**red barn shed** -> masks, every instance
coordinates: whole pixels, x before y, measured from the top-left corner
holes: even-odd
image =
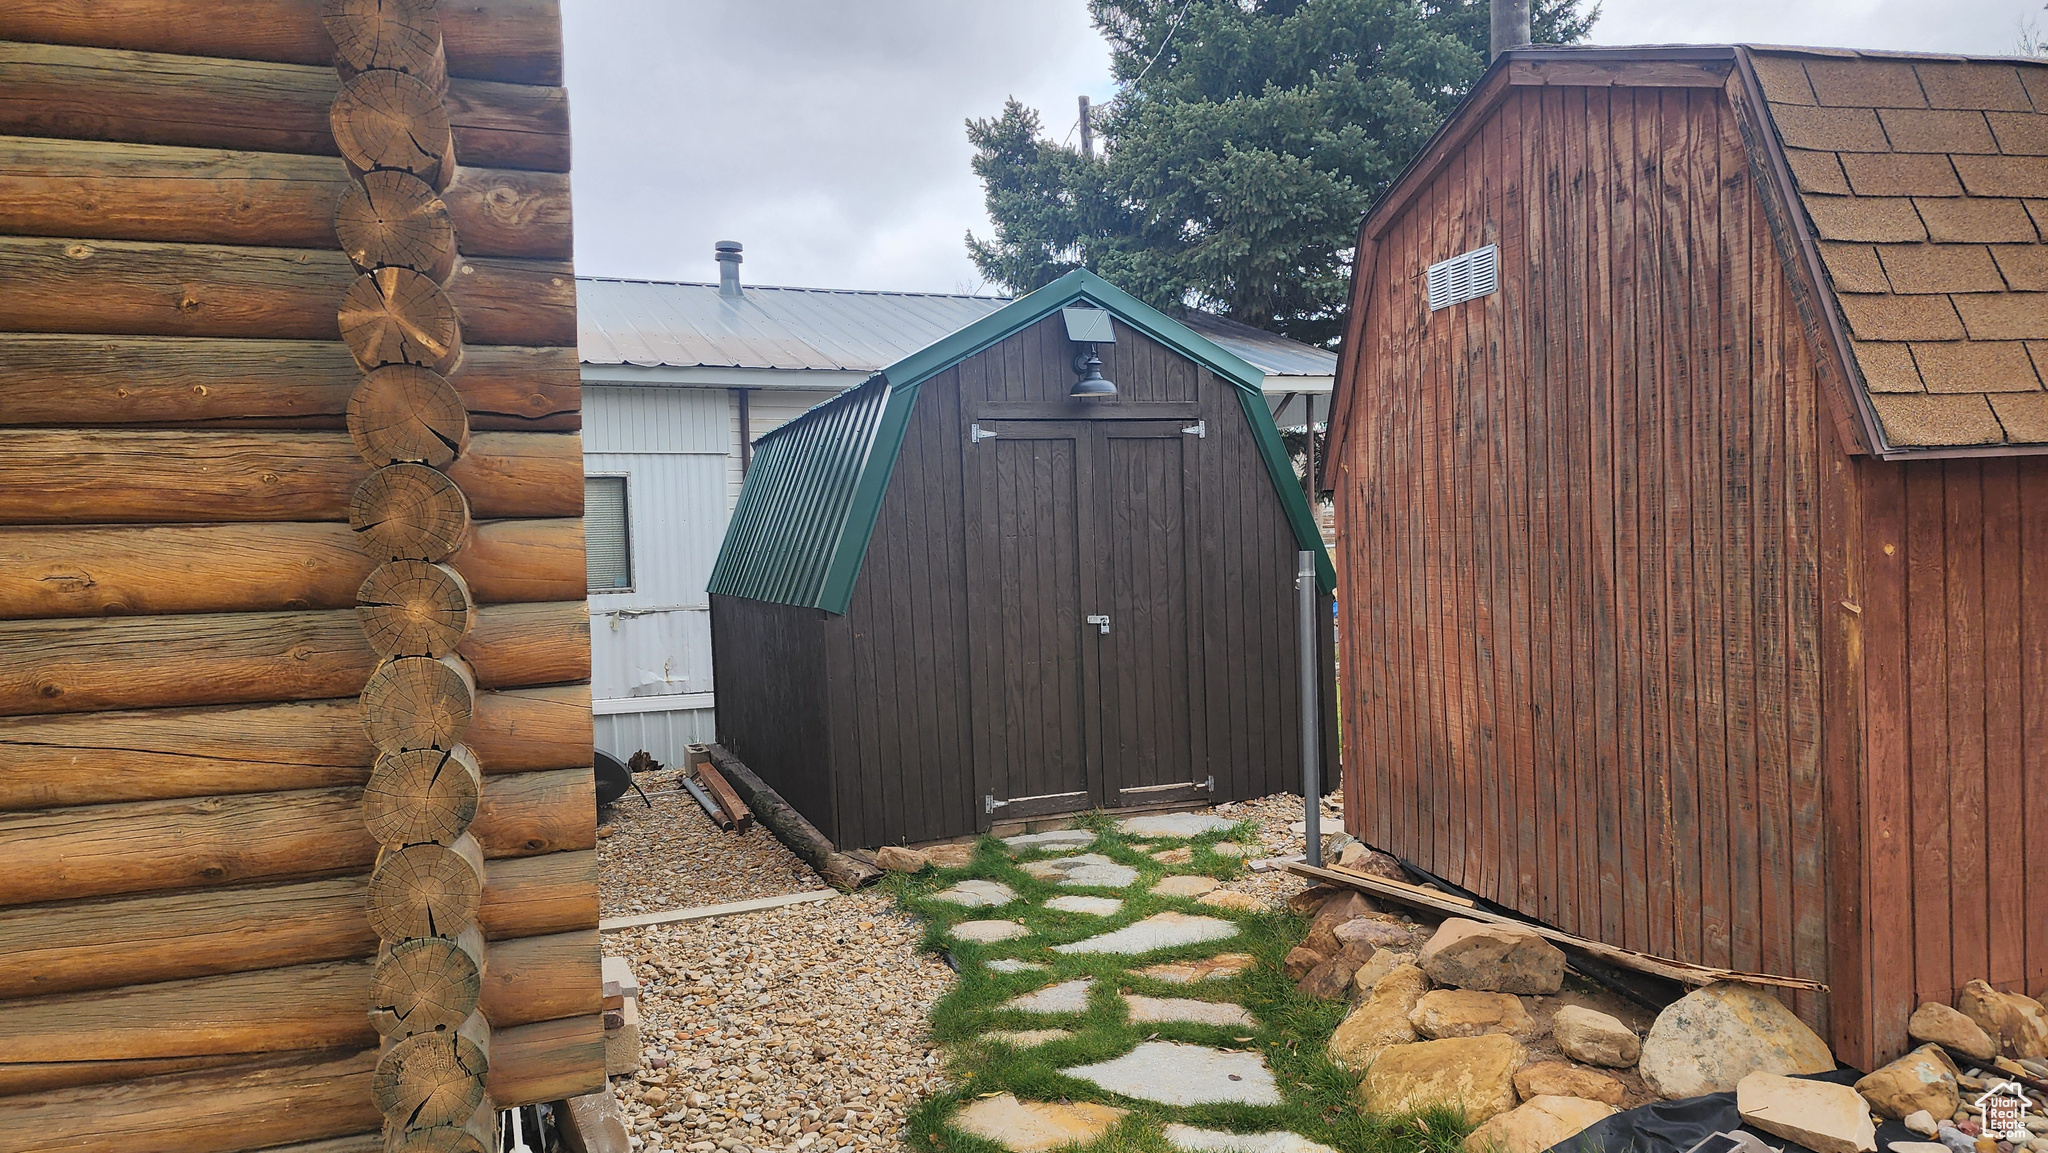
[[[1567,931],[1687,961],[1816,978],[1832,989],[1796,1002],[1847,1062],[1865,1066],[1903,1051],[1908,1014],[1975,978],[2038,995],[2048,986],[2048,456],[2048,62],[1741,47],[1519,50],[1505,55],[1362,225],[1325,477],[1338,508],[1347,823],[1355,834],[1475,892]]]

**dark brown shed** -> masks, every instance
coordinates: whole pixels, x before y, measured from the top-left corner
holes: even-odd
[[[1246,798],[1298,786],[1301,758],[1295,583],[1297,549],[1316,554],[1324,667],[1328,666],[1330,565],[1260,389],[1262,374],[1191,330],[1082,270],[986,316],[760,439],[710,584],[720,740],[840,845],[856,847],[967,835],[998,822],[1079,810]],[[1079,398],[1066,312],[1091,306],[1109,319],[1115,341],[1096,345],[1116,395]],[[1334,701],[1324,692],[1323,752],[1334,763]]]
[[[1865,1066],[1900,1053],[1917,1002],[1947,1002],[1971,978],[2038,995],[2048,987],[2048,456],[2048,63],[1785,48],[1525,49],[1507,54],[1363,224],[1328,458],[1344,559],[1348,822],[1355,833],[1477,893],[1575,933],[1688,961],[1817,978],[1832,989],[1797,1001],[1846,1061]]]

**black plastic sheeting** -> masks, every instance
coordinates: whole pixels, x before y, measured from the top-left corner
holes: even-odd
[[[1554,1153],[1684,1153],[1715,1133],[1742,1131],[1785,1153],[1813,1153],[1804,1146],[1742,1124],[1733,1091],[1649,1104],[1609,1117],[1554,1147]],[[1887,1150],[1891,1141],[1927,1141],[1893,1120],[1882,1120],[1876,1132],[1879,1151]],[[1863,1075],[1852,1069],[1841,1069],[1831,1072],[1799,1078],[1852,1086]],[[1727,1141],[1714,1141],[1700,1153],[1727,1153]]]

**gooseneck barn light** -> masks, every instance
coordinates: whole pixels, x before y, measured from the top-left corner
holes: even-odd
[[[1062,315],[1070,341],[1082,346],[1076,351],[1073,363],[1075,372],[1079,378],[1070,390],[1070,396],[1078,398],[1115,396],[1115,384],[1101,375],[1101,360],[1094,349],[1097,344],[1113,344],[1115,340],[1110,313],[1098,308],[1077,306],[1063,309]]]

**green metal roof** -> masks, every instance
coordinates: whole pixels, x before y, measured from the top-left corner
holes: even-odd
[[[1201,364],[1232,384],[1298,544],[1316,554],[1318,583],[1324,592],[1334,591],[1334,571],[1261,390],[1263,372],[1087,270],[1076,270],[883,369],[861,384],[760,438],[709,584],[709,592],[845,613],[921,384],[1078,300],[1108,310],[1130,327]]]

